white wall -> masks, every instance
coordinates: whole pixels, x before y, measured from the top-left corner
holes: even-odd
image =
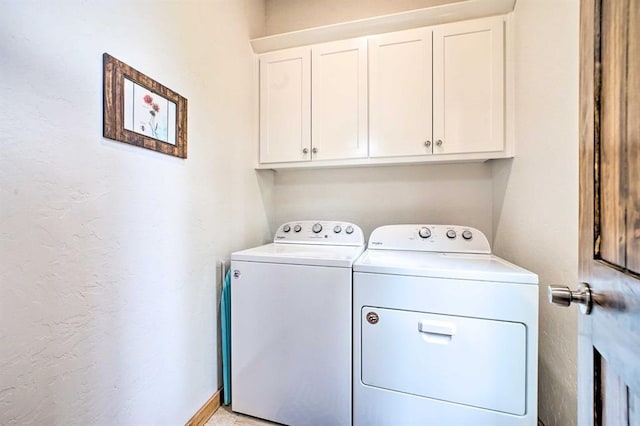
[[[494,163],[494,252],[539,274],[540,285],[539,416],[546,426],[567,426],[576,424],[576,353],[577,329],[575,308],[564,309],[549,305],[546,299],[547,286],[554,283],[575,287],[577,282],[578,196],[578,0],[518,0],[514,16],[515,40],[516,131],[517,156],[512,160],[502,160]]]
[[[287,221],[305,219],[344,220],[359,224],[367,236],[378,226],[396,223],[441,223],[462,224],[475,227],[483,231],[491,241],[492,236],[491,207],[492,187],[491,168],[487,163],[451,165],[420,165],[412,166],[292,171],[281,171],[276,173],[274,186],[275,226]]]
[[[264,5],[261,0],[123,1],[12,0],[3,2],[0,15],[0,303],[0,424],[123,424],[184,424],[218,388],[216,337],[216,261],[228,257],[229,251],[261,243],[270,237],[271,174],[256,175],[252,168],[257,137],[256,65],[247,39],[264,32]],[[102,53],[106,51],[188,98],[188,160],[183,160],[102,138]]]

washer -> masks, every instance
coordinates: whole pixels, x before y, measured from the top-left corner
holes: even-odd
[[[486,236],[477,229],[460,226],[434,225],[392,225],[378,228],[371,234],[367,250],[354,265],[354,425],[485,425],[536,426],[537,417],[538,276],[493,255]]]
[[[231,315],[231,367],[232,410],[287,425],[350,425],[352,418],[351,380],[352,376],[352,265],[364,250],[364,238],[361,229],[352,223],[319,221],[302,221],[282,224],[277,231],[273,243],[232,254]]]

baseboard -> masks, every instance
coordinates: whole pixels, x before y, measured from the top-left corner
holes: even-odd
[[[208,421],[221,405],[222,391],[221,387],[194,415],[186,424],[186,426],[203,426]]]

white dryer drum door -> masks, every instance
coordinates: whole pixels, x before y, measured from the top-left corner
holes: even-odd
[[[526,379],[526,328],[524,324],[518,323],[363,306],[361,313],[362,343],[361,361],[362,365],[361,378],[363,384],[394,391],[518,415],[525,415]]]

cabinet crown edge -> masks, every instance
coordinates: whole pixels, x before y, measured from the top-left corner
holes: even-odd
[[[515,9],[516,0],[462,0],[451,3],[425,8],[327,25],[256,38],[250,40],[253,50],[257,54],[296,47],[327,42],[416,28],[505,14],[511,13]]]

